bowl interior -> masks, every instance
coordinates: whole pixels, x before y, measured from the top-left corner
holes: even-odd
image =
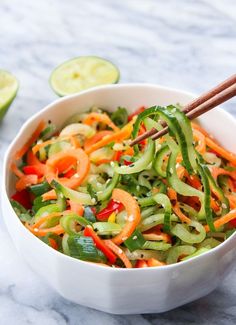
[[[66,120],[74,114],[86,111],[93,106],[101,107],[111,111],[115,109],[119,106],[127,108],[130,113],[139,107],[143,105],[147,107],[158,105],[162,106],[170,104],[174,104],[178,103],[183,105],[189,102],[194,97],[190,93],[158,86],[145,84],[130,84],[128,85],[118,85],[104,86],[92,89],[76,95],[65,97],[54,102],[35,115],[26,122],[10,146],[5,161],[6,189],[8,194],[12,193],[14,189],[15,177],[9,171],[9,165],[13,159],[14,153],[25,143],[36,127],[40,120],[51,120],[58,128],[62,127]],[[215,109],[199,118],[199,122],[223,145],[228,149],[236,152],[236,144],[234,140],[234,134],[236,125],[234,119],[228,114],[220,109]]]

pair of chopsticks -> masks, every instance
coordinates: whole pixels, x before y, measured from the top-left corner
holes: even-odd
[[[236,74],[235,74],[215,87],[208,91],[204,93],[199,97],[194,100],[188,104],[183,108],[183,111],[190,120],[194,119],[207,112],[219,105],[225,102],[235,96],[236,96]],[[168,129],[167,125],[163,121],[162,125],[164,128],[159,132],[154,128],[144,133],[133,140],[130,144],[132,146],[147,138],[151,137],[152,140],[155,140],[168,133]]]

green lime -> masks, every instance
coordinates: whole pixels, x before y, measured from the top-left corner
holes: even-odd
[[[89,88],[100,85],[118,83],[120,74],[118,68],[114,64],[107,60],[99,57],[91,56],[85,56],[72,59],[63,63],[53,70],[50,79],[50,83],[52,88],[58,96],[63,96],[76,93]]]
[[[11,104],[16,96],[18,90],[19,84],[16,78],[10,73],[6,71],[2,70],[0,70],[0,120],[2,119]]]

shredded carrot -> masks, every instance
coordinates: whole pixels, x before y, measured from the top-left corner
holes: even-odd
[[[217,180],[218,176],[221,175],[227,175],[231,177],[236,180],[236,177],[235,173],[228,171],[222,168],[216,167],[210,167],[210,169],[211,173],[215,180]]]
[[[80,148],[81,147],[80,142],[76,136],[70,136],[70,140],[71,144],[74,148]]]
[[[218,154],[224,158],[229,161],[235,166],[236,166],[236,155],[229,151],[223,148],[219,145],[213,140],[209,137],[206,137],[206,145],[213,150]]]
[[[131,263],[121,248],[115,244],[112,240],[104,240],[105,245],[115,254],[122,260],[126,268],[132,268],[132,264]]]
[[[161,232],[150,232],[152,231],[143,233],[143,236],[145,240],[149,240],[160,241],[171,242],[171,238],[170,235],[167,234],[160,231]]]
[[[43,194],[42,195],[42,200],[45,201],[49,200],[53,200],[57,199],[57,197],[56,193],[54,189],[51,190]]]
[[[80,148],[76,149],[72,149],[68,150],[65,152],[62,151],[55,154],[47,160],[46,164],[48,169],[47,172],[46,178],[49,183],[54,179],[58,179],[63,185],[68,187],[71,188],[75,188],[79,186],[83,181],[88,174],[90,169],[90,162],[88,157],[84,150]],[[57,177],[58,169],[58,164],[62,161],[69,160],[70,158],[78,160],[77,161],[77,169],[76,174],[73,175],[70,179],[65,177],[63,178]]]
[[[12,172],[18,177],[20,178],[24,176],[24,174],[17,166],[15,162],[14,161],[11,165],[11,167],[10,167]]]
[[[85,141],[84,145],[84,149],[86,150],[94,144],[96,143],[105,137],[105,136],[114,134],[114,132],[109,130],[98,131],[94,136],[90,137],[92,138],[87,138]]]
[[[131,235],[140,221],[141,219],[140,209],[138,204],[135,198],[129,193],[121,189],[115,188],[113,191],[112,195],[112,199],[119,202],[123,204],[127,213],[127,221],[125,225],[119,234],[112,238],[112,240],[115,244],[119,245],[131,236]]]
[[[231,210],[228,214],[227,214],[221,217],[215,221],[214,220],[214,225],[216,229],[224,225],[230,221],[236,218],[236,209]],[[210,230],[208,225],[205,225],[205,229],[208,233]]]
[[[201,127],[200,125],[195,123],[196,122],[191,122],[191,125],[194,130],[197,130],[202,133],[205,137],[209,137],[209,135],[206,131],[206,130]]]
[[[80,216],[82,216],[84,212],[84,208],[83,205],[76,203],[71,200],[69,200],[69,202],[71,210],[72,211],[79,215]]]
[[[28,150],[33,143],[37,140],[40,134],[43,130],[45,127],[45,122],[43,121],[41,121],[32,135],[29,139],[20,150],[16,152],[15,156],[15,160],[17,160],[21,159]]]
[[[107,114],[103,113],[91,112],[93,113],[88,114],[88,115],[83,121],[84,124],[91,125],[95,122],[100,122],[105,124],[115,131],[119,131],[119,129],[112,121]]]
[[[17,191],[21,191],[26,188],[32,185],[34,185],[38,183],[38,176],[36,175],[23,175],[16,183],[16,189]]]
[[[150,267],[156,267],[166,265],[166,263],[160,261],[154,258],[150,258],[146,260],[146,262],[149,268]]]
[[[65,232],[63,228],[59,225],[50,228],[40,229],[35,228],[31,227],[28,223],[25,223],[26,228],[32,232],[35,236],[41,237],[45,236],[49,233],[51,232],[56,234],[59,235],[63,234]]]
[[[29,225],[26,221],[25,225],[33,234],[39,237],[45,236],[46,235],[50,232],[54,233],[59,235],[64,233],[64,229],[62,228],[60,224],[57,225],[53,227],[47,228],[40,228],[45,222],[51,219],[59,216],[63,214],[59,212],[55,212],[43,217],[42,217],[33,225]]]
[[[181,210],[177,201],[176,203],[173,207],[172,205],[172,208],[175,213],[179,218],[181,221],[189,224],[191,221],[191,219],[186,216]]]
[[[120,141],[129,138],[131,134],[133,128],[132,126],[133,122],[131,122],[125,126],[120,130],[110,135],[105,136],[105,137],[85,150],[86,153],[89,154],[94,151],[114,141]]]

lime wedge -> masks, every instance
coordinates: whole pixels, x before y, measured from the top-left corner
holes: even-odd
[[[0,120],[1,120],[10,106],[16,96],[18,90],[19,84],[16,78],[10,73],[6,71],[2,70],[0,70]]]
[[[111,62],[99,57],[91,56],[84,56],[82,57],[78,57],[65,62],[58,66],[52,73],[50,79],[50,84],[55,93],[59,95],[59,96],[63,96],[76,93],[89,88],[100,85],[118,83],[120,74],[118,68]]]

